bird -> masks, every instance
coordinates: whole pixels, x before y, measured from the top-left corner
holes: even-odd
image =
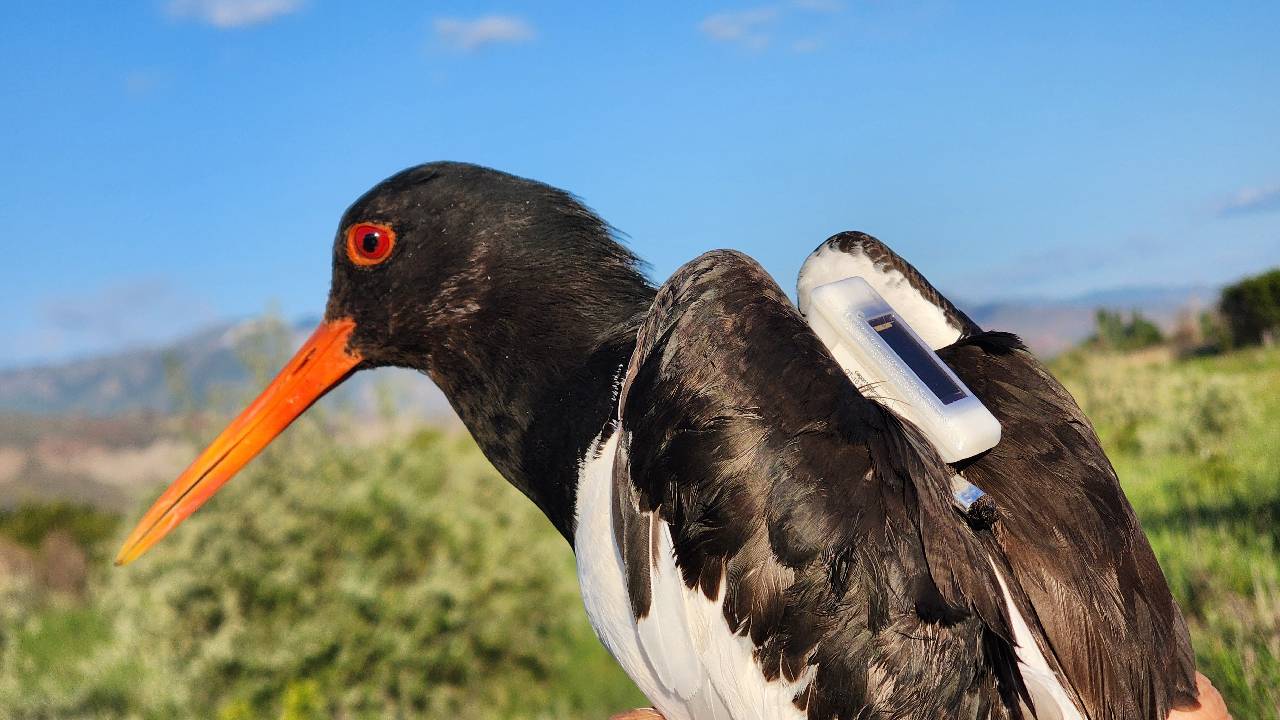
[[[333,241],[331,288],[322,322],[278,375],[157,499],[124,542],[116,563],[130,563],[186,519],[315,401],[356,372],[387,365],[419,370],[440,387],[492,466],[543,512],[574,550],[584,607],[598,637],[654,706],[627,716],[685,720],[902,718],[1156,720],[1168,717],[1227,717],[1219,695],[1197,671],[1185,621],[1089,421],[1069,394],[1014,334],[980,328],[889,247],[870,235],[847,231],[822,242],[803,264],[793,302],[758,263],[736,250],[714,250],[689,261],[658,287],[612,227],[574,195],[542,183],[465,162],[435,162],[408,168],[375,185],[344,211]],[[1000,444],[976,457],[947,465],[917,428],[855,383],[806,322],[810,292],[821,284],[853,275],[867,280],[991,411],[1003,426]],[[950,477],[960,474],[990,498],[986,513],[967,512],[952,503]]]

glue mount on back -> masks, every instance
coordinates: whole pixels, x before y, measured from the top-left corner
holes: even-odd
[[[873,288],[859,276],[815,287],[810,294],[809,324],[866,397],[875,400],[916,425],[934,445],[943,461],[950,463],[969,458],[995,446],[1000,440],[1000,424],[954,373]]]

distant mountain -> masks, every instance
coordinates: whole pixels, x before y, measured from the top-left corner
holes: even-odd
[[[1013,332],[1021,336],[1031,349],[1043,357],[1051,357],[1081,342],[1093,333],[1095,312],[1101,308],[1123,311],[1137,310],[1167,331],[1173,327],[1181,310],[1188,308],[1199,310],[1207,309],[1215,303],[1219,293],[1218,288],[1207,286],[1182,286],[1178,287],[1132,287],[1095,292],[1068,299],[1052,299],[1032,298],[973,304],[961,305],[974,321],[986,328]]]
[[[175,410],[175,398],[184,398],[197,406],[229,410],[242,403],[249,393],[257,390],[314,325],[314,319],[293,323],[286,332],[276,328],[274,340],[266,321],[251,321],[210,328],[164,347],[120,353],[51,366],[0,371],[0,411],[46,415],[77,414],[100,416],[142,411],[166,413]],[[1207,307],[1217,296],[1216,288],[1191,286],[1171,288],[1127,288],[1100,292],[1064,300],[1029,299],[961,305],[981,326],[1019,333],[1034,351],[1048,357],[1076,344],[1092,332],[1096,308],[1137,309],[1166,328],[1171,327],[1179,310],[1187,306]],[[361,413],[376,413],[380,404],[390,403],[391,410],[425,419],[454,418],[444,395],[424,376],[409,371],[386,369],[357,375],[323,402],[349,407]],[[255,379],[245,360],[258,356],[260,377]]]
[[[126,352],[45,367],[0,371],[0,510],[30,501],[74,501],[117,510],[130,509],[180,472],[232,413],[240,409],[303,340],[315,323],[307,320],[287,327],[279,322],[256,321],[213,327],[165,347]],[[457,421],[442,393],[424,376],[404,370],[384,369],[358,374],[321,401],[320,407],[344,411],[316,416],[348,444],[368,443],[412,428],[419,422],[453,426]]]
[[[1153,312],[1171,309],[1175,312],[1182,307],[1190,303],[1206,307],[1217,301],[1221,288],[1216,286],[1202,285],[1188,285],[1184,286],[1158,287],[1139,286],[1115,288],[1088,293],[1063,302],[1094,308],[1105,307],[1112,309],[1131,309],[1136,308],[1145,312]]]
[[[54,365],[0,371],[0,412],[58,415],[72,414],[102,416],[143,411],[166,413],[178,410],[181,403],[224,410],[234,409],[260,388],[314,327],[315,320],[299,321],[286,328],[277,323],[257,320],[212,327],[163,347],[129,351]],[[361,413],[374,413],[385,403],[397,412],[428,419],[453,418],[452,411],[442,393],[425,376],[406,370],[381,369],[356,375],[322,402],[331,406],[343,406]],[[260,365],[256,379],[253,365]]]

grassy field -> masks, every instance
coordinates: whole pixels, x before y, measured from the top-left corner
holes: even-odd
[[[298,425],[192,520],[138,564],[114,570],[104,562],[123,531],[97,516],[68,521],[65,511],[0,515],[0,531],[37,558],[41,523],[66,528],[89,546],[88,589],[80,595],[52,592],[11,573],[0,572],[0,718],[281,718],[602,718],[643,701],[595,639],[580,607],[570,550],[526,500],[495,475],[466,436],[425,431],[369,447],[349,448],[320,420]],[[1280,529],[1280,351],[1258,351],[1177,361],[1161,350],[1129,355],[1073,354],[1053,364],[1096,423],[1190,622],[1201,667],[1225,693],[1236,718],[1280,718]]]

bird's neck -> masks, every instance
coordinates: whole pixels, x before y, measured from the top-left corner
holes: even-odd
[[[655,291],[635,272],[602,278],[586,276],[554,282],[530,282],[526,290],[513,292],[506,283],[502,298],[486,304],[472,322],[473,341],[462,347],[434,353],[432,374],[491,463],[514,485],[536,503],[571,544],[573,537],[578,474],[581,458],[616,411],[616,383],[633,350],[641,317],[649,308]]]

